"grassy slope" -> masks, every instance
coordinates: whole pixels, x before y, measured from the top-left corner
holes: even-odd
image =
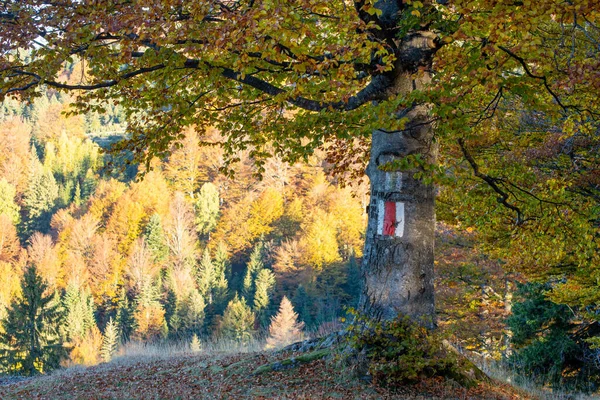
[[[285,356],[266,353],[251,353],[234,355],[192,354],[161,357],[141,357],[133,359],[120,359],[115,362],[87,368],[76,368],[0,387],[0,399],[208,399],[249,398],[276,399],[433,399],[437,398],[468,399],[519,399],[528,398],[503,384],[485,385],[466,391],[455,384],[429,380],[415,385],[402,387],[394,393],[350,378],[351,371],[338,369],[333,361],[318,360],[293,368],[256,375],[251,374],[258,366],[285,358]]]

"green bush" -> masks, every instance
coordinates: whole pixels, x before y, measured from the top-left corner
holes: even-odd
[[[359,315],[351,311],[355,318],[353,323],[349,327],[349,342],[352,348],[358,352],[366,355],[368,370],[374,382],[381,385],[392,386],[413,382],[425,377],[442,376],[456,378],[462,376],[456,354],[446,348],[439,336],[419,325],[407,317],[401,316],[394,320],[381,322],[374,321]]]

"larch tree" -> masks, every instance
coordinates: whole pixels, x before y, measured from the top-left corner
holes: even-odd
[[[597,72],[600,15],[595,0],[560,1],[466,0],[311,0],[279,1],[231,0],[110,2],[100,6],[92,1],[49,3],[36,0],[10,0],[0,5],[0,99],[12,94],[31,100],[43,85],[62,91],[79,90],[73,106],[80,112],[101,112],[108,103],[120,103],[128,120],[130,136],[113,149],[130,149],[138,161],[148,162],[154,156],[165,156],[187,126],[214,126],[224,134],[224,167],[233,166],[239,150],[246,150],[262,173],[265,159],[275,153],[288,162],[306,159],[315,149],[324,147],[338,172],[358,167],[351,176],[360,176],[366,162],[371,194],[362,268],[363,280],[360,309],[370,316],[389,319],[403,313],[434,326],[433,264],[436,183],[445,178],[461,183],[475,180],[481,186],[467,194],[487,201],[473,202],[480,216],[494,208],[490,225],[526,247],[535,236],[558,237],[547,227],[569,212],[572,203],[588,216],[571,224],[582,228],[586,243],[572,258],[565,249],[566,265],[592,267],[597,259],[597,216],[588,210],[597,202],[596,165],[581,159],[564,172],[578,168],[580,179],[575,182],[533,174],[499,152],[477,152],[492,142],[501,150],[519,144],[522,150],[545,151],[538,143],[552,145],[551,131],[563,132],[556,137],[568,154],[569,143],[576,144],[578,154],[591,154],[598,142]],[[498,112],[514,104],[523,109],[542,109],[543,120],[550,121],[538,137],[525,136],[522,129],[505,130],[497,123],[500,116],[522,126],[523,119],[513,112]],[[87,64],[87,77],[78,83],[58,79],[65,63],[76,56]],[[547,257],[547,263],[569,277],[573,275],[560,257]],[[552,185],[568,195],[555,202]],[[537,179],[535,186],[526,186],[527,177]],[[551,245],[538,250],[551,255]],[[576,201],[569,187],[576,183]],[[556,151],[551,160],[562,158]]]
[[[275,316],[271,317],[271,323],[269,327],[269,336],[267,340],[266,348],[279,348],[289,344],[303,340],[304,336],[302,330],[304,327],[304,322],[298,322],[298,314],[295,312],[292,304],[287,297],[283,296],[278,312]]]
[[[104,362],[108,362],[112,359],[116,352],[119,344],[119,333],[117,325],[111,317],[106,325],[103,337],[102,345],[100,353],[101,357]]]

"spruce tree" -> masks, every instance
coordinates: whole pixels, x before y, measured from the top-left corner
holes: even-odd
[[[165,260],[168,254],[168,248],[166,244],[160,214],[154,213],[150,218],[144,232],[144,237],[146,244],[151,250],[155,261],[159,262]]]
[[[125,342],[130,339],[131,335],[135,328],[135,321],[134,314],[135,306],[134,302],[130,301],[124,289],[122,289],[121,294],[118,301],[116,318],[116,322],[117,328],[120,334],[121,341]]]
[[[275,277],[272,271],[264,268],[258,272],[255,282],[255,291],[254,295],[253,308],[259,319],[260,324],[265,326],[268,322],[270,299],[275,283]]]
[[[16,188],[12,185],[3,177],[0,181],[0,214],[6,214],[10,219],[14,225],[18,224],[20,217],[19,210],[19,206],[15,202]]]
[[[358,303],[360,292],[361,275],[359,266],[354,256],[352,255],[349,260],[346,267],[346,282],[344,286],[346,293],[349,297],[348,305],[351,307],[356,307]]]
[[[48,231],[51,217],[59,194],[59,188],[52,173],[42,167],[38,160],[34,159],[32,162],[34,163],[33,170],[23,197],[23,205],[25,213],[25,218],[23,221],[23,233],[24,237],[29,237],[34,231],[39,231],[44,233]]]
[[[284,296],[281,302],[279,310],[275,316],[271,318],[271,323],[269,327],[269,336],[267,339],[267,343],[266,348],[270,349],[275,348],[279,348],[289,344],[303,340],[304,336],[302,330],[304,326],[304,322],[298,322],[298,314],[294,310],[292,304],[287,297]]]
[[[297,288],[294,295],[293,299],[294,307],[298,312],[301,321],[305,322],[305,326],[309,327],[313,325],[313,320],[310,308],[311,300],[304,286],[301,283]]]
[[[119,334],[117,324],[110,318],[105,328],[100,354],[104,362],[109,362],[112,358],[116,352],[118,346],[119,338]]]
[[[69,285],[66,290],[63,300],[63,306],[66,313],[64,328],[68,341],[76,341],[81,339],[87,334],[89,330],[96,326],[94,315],[94,308],[93,299],[89,291],[73,285]]]
[[[227,252],[226,245],[222,242],[218,242],[214,256],[213,263],[217,272],[217,276],[223,276],[226,281],[231,281],[231,264]]]
[[[244,277],[242,289],[242,294],[248,303],[253,303],[254,297],[255,285],[255,281],[258,274],[264,267],[263,258],[264,244],[261,240],[254,248],[251,254],[248,262],[246,267],[246,271]]]
[[[203,327],[205,312],[205,302],[203,297],[197,290],[193,290],[182,302],[179,313],[181,324],[181,330],[187,335],[199,333]]]
[[[213,183],[207,182],[201,188],[195,202],[195,211],[196,217],[195,221],[197,230],[200,235],[208,235],[216,227],[219,213],[219,195],[217,187]]]
[[[220,326],[221,334],[224,338],[237,341],[243,343],[247,343],[252,337],[254,333],[255,315],[247,305],[245,299],[240,297],[236,294],[234,297],[229,303],[224,313]]]
[[[66,357],[67,352],[63,345],[59,329],[63,321],[64,315],[54,294],[46,294],[48,286],[38,274],[35,266],[30,266],[26,271],[21,281],[22,298],[14,301],[8,309],[6,318],[2,322],[2,330],[0,330],[0,364],[7,372],[28,375],[33,375],[39,373],[44,373],[59,367],[62,359]]]
[[[167,323],[170,338],[171,337],[178,337],[180,327],[181,323],[179,315],[179,302],[175,293],[171,288],[167,288],[166,298],[163,307],[165,311],[165,320]]]
[[[212,261],[210,255],[208,248],[205,248],[200,261],[198,268],[197,276],[197,280],[198,288],[201,294],[205,297],[208,304],[212,304],[212,290],[214,286],[216,279],[216,271],[215,266]]]

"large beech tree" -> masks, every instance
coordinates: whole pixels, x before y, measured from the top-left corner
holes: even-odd
[[[548,230],[560,215],[569,227],[578,226],[586,245],[545,261],[554,267],[592,265],[597,256],[598,230],[590,207],[598,204],[597,158],[589,158],[598,142],[598,105],[594,101],[599,86],[599,16],[596,1],[464,0],[292,0],[149,0],[56,1],[40,0],[8,0],[0,3],[0,98],[15,94],[29,100],[40,86],[76,92],[75,112],[101,112],[107,103],[122,104],[129,121],[129,137],[114,150],[130,149],[139,162],[167,154],[172,142],[182,137],[185,126],[215,126],[227,137],[223,144],[227,162],[236,162],[236,151],[249,149],[260,173],[265,159],[276,153],[290,163],[307,157],[317,148],[323,147],[338,170],[357,178],[365,169],[371,183],[371,201],[362,270],[364,282],[360,309],[372,316],[389,319],[401,312],[434,324],[433,267],[436,182],[447,183],[450,178],[460,190],[443,194],[447,202],[445,212],[453,218],[463,210],[456,194],[472,193],[471,207],[468,222],[490,228],[526,248],[528,238],[561,236]],[[558,174],[543,166],[562,157],[551,145],[570,141],[579,178],[572,179],[573,166],[555,164]],[[85,68],[78,79],[61,75],[65,64],[79,60]],[[572,269],[557,272],[572,277]],[[537,156],[541,163],[528,165]],[[549,255],[549,247],[538,252]],[[517,111],[536,110],[537,114]]]

